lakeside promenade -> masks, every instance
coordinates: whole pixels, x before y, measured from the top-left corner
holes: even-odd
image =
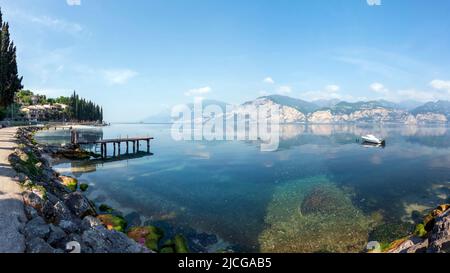
[[[21,253],[25,251],[25,240],[24,236],[21,232],[26,221],[22,196],[20,186],[14,179],[16,173],[8,161],[8,157],[14,150],[17,145],[14,138],[17,128],[15,127],[0,129],[0,253]]]

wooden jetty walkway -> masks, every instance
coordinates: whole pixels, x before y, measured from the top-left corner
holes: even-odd
[[[147,145],[147,153],[150,153],[150,141],[154,139],[153,137],[131,137],[123,138],[107,139],[87,141],[78,141],[78,134],[72,130],[71,142],[74,144],[83,145],[96,145],[94,146],[100,145],[100,151],[103,158],[107,158],[107,150],[108,144],[113,144],[113,156],[116,156],[116,150],[118,151],[117,156],[120,157],[121,153],[121,147],[124,142],[126,145],[126,154],[129,154],[130,142],[132,145],[132,153],[139,153],[140,142],[145,141]],[[117,145],[117,150],[116,148]]]

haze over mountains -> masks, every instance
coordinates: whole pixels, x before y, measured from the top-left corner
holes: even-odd
[[[284,123],[334,123],[357,122],[384,123],[423,124],[435,123],[439,124],[448,123],[450,120],[450,101],[445,101],[429,102],[425,104],[413,101],[407,101],[398,103],[382,100],[350,102],[335,100],[322,100],[310,102],[303,100],[286,96],[278,95],[271,95],[257,98],[237,106],[237,109],[245,110],[245,107],[250,105],[257,106],[265,106],[278,105],[281,110],[281,121]],[[141,122],[154,123],[168,123],[172,122],[170,115],[170,109],[157,115],[145,119]],[[217,105],[224,110],[227,103],[213,100],[203,100],[203,107],[210,105]],[[192,110],[193,104],[187,104]]]

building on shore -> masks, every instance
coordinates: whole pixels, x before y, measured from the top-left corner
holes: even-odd
[[[26,119],[30,121],[41,121],[56,120],[60,120],[64,119],[64,115],[65,111],[68,106],[64,104],[57,103],[50,105],[51,104],[37,105],[23,106],[20,110],[24,117]]]

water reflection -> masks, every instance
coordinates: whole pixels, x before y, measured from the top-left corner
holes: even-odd
[[[138,215],[134,221],[139,224],[154,223],[219,235],[215,242],[228,242],[246,251],[273,251],[280,249],[294,251],[356,251],[361,248],[365,240],[380,239],[388,240],[407,231],[417,215],[441,202],[449,201],[450,191],[450,137],[447,127],[429,127],[381,125],[282,125],[280,148],[277,152],[261,152],[256,142],[222,141],[208,142],[198,141],[174,142],[170,136],[170,125],[116,125],[102,129],[104,136],[108,138],[124,135],[150,135],[155,137],[152,150],[157,156],[145,156],[124,161],[99,162],[92,165],[85,162],[60,164],[55,167],[67,174],[76,174],[83,180],[95,183],[86,193],[97,202],[105,202],[127,214]],[[344,209],[337,214],[329,213],[305,215],[298,213],[304,197],[314,186],[319,184],[326,188],[331,200],[338,200]],[[371,133],[388,140],[385,149],[366,149],[357,142],[360,136]],[[353,230],[354,238],[348,236],[340,237],[348,228]],[[340,238],[344,238],[345,244],[336,245]],[[323,231],[321,239],[317,236],[316,230]],[[359,216],[352,222],[355,213]],[[192,238],[192,245],[198,239]]]

